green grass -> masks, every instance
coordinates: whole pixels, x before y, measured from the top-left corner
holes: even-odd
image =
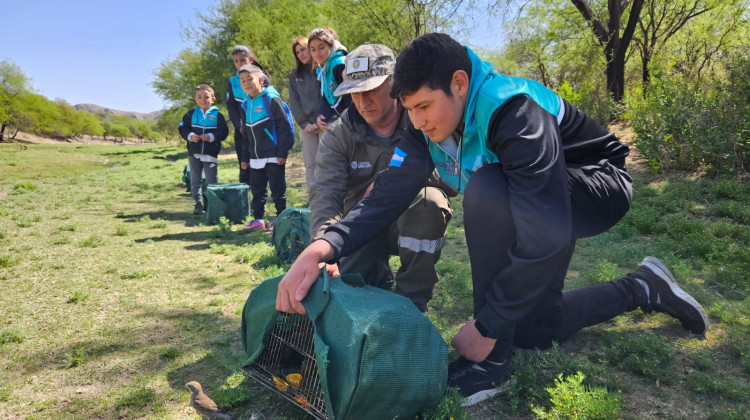
[[[284,272],[290,266],[277,260],[266,234],[242,232],[241,226],[225,222],[206,227],[199,216],[192,215],[192,200],[180,182],[187,155],[182,148],[167,146],[0,145],[0,340],[0,418],[60,419],[95,418],[198,418],[187,406],[189,395],[184,383],[197,379],[221,408],[237,418],[304,419],[305,414],[240,374],[245,357],[238,333],[242,308],[252,288],[264,279]],[[633,208],[621,222],[607,233],[578,241],[566,282],[569,289],[605,282],[633,271],[645,255],[656,255],[668,264],[683,286],[705,306],[713,325],[704,338],[691,336],[671,317],[638,310],[585,330],[572,339],[547,350],[517,350],[513,386],[506,395],[467,409],[460,407],[460,396],[451,393],[421,419],[493,419],[574,418],[572,414],[613,407],[615,418],[749,418],[750,344],[750,185],[730,179],[683,180],[680,176],[658,178],[636,175]],[[437,266],[441,277],[427,315],[447,341],[472,315],[471,273],[464,238],[461,200],[457,197],[443,255]],[[289,207],[307,205],[299,152],[287,170]],[[224,183],[237,181],[235,156],[219,160],[219,179]],[[270,205],[267,219],[276,215]]]

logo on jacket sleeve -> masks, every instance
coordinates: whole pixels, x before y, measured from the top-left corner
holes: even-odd
[[[350,165],[353,170],[370,168],[372,167],[371,163],[366,161],[362,162],[352,161]]]
[[[407,155],[408,154],[399,148],[397,146],[394,151],[394,153],[389,164],[389,166],[401,167],[403,163],[404,159]]]

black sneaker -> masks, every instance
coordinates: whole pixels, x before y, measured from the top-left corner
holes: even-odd
[[[513,372],[513,367],[512,360],[509,359],[502,363],[496,363],[486,360],[482,362],[476,363],[461,357],[449,365],[448,382],[448,387],[457,387],[462,395],[466,398],[466,402],[461,406],[471,406],[490,398],[497,396],[506,392],[512,384],[509,380]]]
[[[193,214],[199,215],[203,213],[203,207],[201,203],[196,203],[193,210]]]
[[[649,287],[649,304],[643,309],[647,312],[653,311],[666,313],[678,319],[688,331],[694,334],[703,334],[708,327],[709,323],[706,313],[700,304],[677,284],[671,272],[659,259],[649,256],[642,261],[641,265],[630,277],[644,281]]]

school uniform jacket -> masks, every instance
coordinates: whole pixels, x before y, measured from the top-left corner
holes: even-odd
[[[353,103],[349,94],[338,97],[333,94],[335,90],[343,80],[343,72],[345,68],[344,58],[347,52],[343,47],[336,44],[325,65],[316,69],[316,75],[320,85],[320,98],[318,114],[324,116],[328,125],[335,120]]]
[[[193,108],[184,115],[182,120],[179,125],[178,130],[182,138],[186,140],[188,151],[191,155],[196,154],[204,154],[217,157],[221,149],[221,142],[228,136],[228,127],[224,117],[216,106],[212,106],[204,113],[200,107]],[[214,140],[210,142],[200,141],[196,143],[189,140],[188,137],[191,133],[198,134],[212,134]]]
[[[226,94],[227,109],[231,123],[232,122],[234,129],[238,132],[244,121],[244,112],[241,107],[242,103],[247,98],[247,94],[242,90],[239,78],[239,74],[235,73],[231,78],[230,76]],[[264,75],[263,88],[271,86],[270,80],[264,70],[254,60],[252,64],[260,68],[264,71]]]
[[[470,49],[466,48],[472,63],[468,96],[465,110],[463,139],[459,144],[459,160],[448,156],[437,143],[430,142],[422,132],[410,126],[395,151],[388,169],[379,176],[370,195],[352,209],[342,221],[328,228],[322,238],[332,245],[335,254],[332,263],[365,244],[399,217],[425,182],[426,175],[436,167],[444,181],[461,192],[473,173],[484,164],[499,163],[508,180],[511,207],[517,233],[516,243],[510,250],[512,263],[497,275],[486,296],[486,304],[476,317],[489,331],[489,336],[494,338],[512,336],[516,324],[527,315],[549,282],[547,271],[551,266],[568,264],[569,256],[563,251],[572,241],[572,224],[567,167],[583,167],[607,161],[619,169],[624,169],[628,148],[602,127],[599,133],[583,133],[577,129],[588,116],[537,82],[500,75],[494,72],[490,63],[482,62]],[[513,297],[504,295],[500,285],[513,292]]]
[[[245,126],[243,130],[243,140],[242,161],[247,162],[251,159],[258,159],[274,157],[281,158],[286,158],[294,143],[294,139],[278,92],[272,86],[264,89],[260,94],[253,98],[249,97],[241,104],[245,114]],[[273,134],[275,129],[276,138]]]

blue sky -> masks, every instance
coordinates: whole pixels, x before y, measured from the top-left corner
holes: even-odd
[[[133,0],[122,2],[102,0],[0,0],[0,60],[9,60],[20,67],[38,93],[50,99],[61,98],[72,104],[89,103],[126,111],[149,112],[162,109],[166,106],[150,85],[154,71],[163,61],[176,56],[188,43],[182,39],[183,27],[189,28],[198,11],[207,12],[219,0],[183,0],[179,1],[145,0]],[[472,38],[461,41],[491,47],[495,39],[487,35],[487,22],[474,22],[475,28]]]

